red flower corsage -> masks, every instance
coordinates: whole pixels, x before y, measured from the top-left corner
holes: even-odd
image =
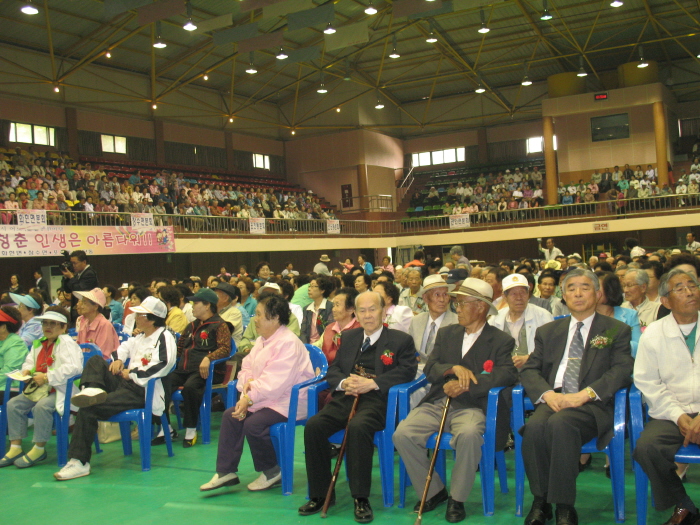
[[[387,322],[384,322],[383,325],[383,327],[388,328],[389,326]]]
[[[147,358],[143,357],[142,359],[141,357],[141,362],[143,366],[147,366],[149,364],[149,360]]]
[[[200,334],[200,339],[205,340],[205,342],[208,338],[208,333],[204,331],[203,330]]]
[[[486,360],[483,365],[483,369],[484,373],[491,373],[493,369],[494,365],[493,361],[491,360]]]
[[[387,366],[393,364],[394,360],[393,359],[394,353],[387,349],[383,353],[380,357],[381,360],[383,364]]]

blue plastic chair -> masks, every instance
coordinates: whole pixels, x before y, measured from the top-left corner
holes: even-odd
[[[79,345],[83,352],[84,362],[84,366],[92,356],[97,355],[103,357],[102,352],[96,344],[92,343],[84,343]]]
[[[219,363],[227,361],[238,351],[235,342],[231,339],[231,350],[228,356],[210,362],[209,370],[209,374],[205,384],[205,388],[202,402],[200,406],[198,426],[202,432],[202,444],[210,444],[211,440],[211,412],[212,396],[214,391],[213,387],[214,367]],[[179,404],[184,402],[181,391],[177,390],[172,393],[172,398],[174,409],[177,419],[179,429],[183,429],[180,408]],[[215,390],[221,393],[225,393],[227,387],[220,387]],[[222,398],[227,399],[226,394]]]
[[[295,433],[296,426],[304,426],[308,418],[297,419],[299,394],[303,388],[307,388],[325,377],[328,367],[327,360],[321,349],[313,345],[306,344],[312,366],[316,374],[315,377],[301,383],[296,384],[292,389],[290,400],[288,416],[288,422],[275,424],[270,429],[270,434],[282,473],[282,489],[283,495],[291,495],[293,490]],[[227,403],[228,408],[234,406],[237,398],[237,380],[228,382]],[[296,421],[293,426],[289,421]]]
[[[479,469],[481,479],[483,512],[485,516],[493,516],[495,509],[495,466],[498,465],[501,493],[508,493],[505,457],[503,450],[496,452],[496,422],[498,410],[498,399],[503,386],[489,390],[486,418],[486,428]],[[428,384],[426,376],[422,375],[418,379],[399,391],[399,422],[407,417],[410,410],[410,395],[415,391]],[[446,476],[446,451],[453,450],[450,444],[452,433],[444,432],[441,438],[436,467],[436,471],[445,484],[449,483]],[[400,495],[399,508],[405,507],[406,488],[412,484],[407,472],[402,458],[399,463],[399,485]],[[437,431],[427,440],[426,449],[434,450],[437,437]]]
[[[631,426],[630,437],[631,445],[633,451],[647,420],[645,407],[643,403],[642,394],[634,384],[630,389],[629,397]],[[646,525],[647,517],[648,477],[639,464],[633,458],[633,468],[635,476],[636,500],[637,525]],[[681,447],[675,455],[675,461],[681,463],[700,463],[700,446],[694,444],[690,444],[686,447]],[[654,505],[653,497],[652,499],[652,505]]]
[[[5,389],[3,393],[3,403],[0,407],[0,436],[2,436],[2,443],[4,447],[8,429],[6,406],[10,399],[11,388],[13,380],[7,377],[6,380]]]
[[[614,406],[614,433],[611,442],[600,452],[596,446],[596,438],[583,445],[581,453],[589,453],[604,452],[609,456],[614,509],[615,518],[617,523],[623,523],[625,519],[624,480],[624,447],[628,388],[617,390],[615,395]],[[534,409],[532,402],[524,393],[523,385],[517,385],[513,390],[512,428],[514,436],[515,451],[516,483],[516,516],[523,516],[523,511],[525,468],[522,456],[522,437],[518,431],[525,425],[525,411]]]
[[[394,448],[392,440],[393,434],[396,427],[398,410],[398,394],[400,388],[406,387],[411,383],[405,383],[389,388],[385,428],[375,433],[374,444],[378,450],[380,473],[384,507],[392,507],[394,502]],[[328,382],[325,380],[308,387],[308,394],[309,405],[308,412],[309,419],[318,412],[318,393],[329,388]],[[329,437],[329,442],[341,444],[344,434],[344,429]]]
[[[119,422],[124,455],[131,455],[133,451],[132,446],[130,422],[135,421],[138,427],[142,471],[150,471],[151,467],[152,414],[152,408],[155,383],[162,378],[153,378],[148,381],[146,389],[146,399],[144,408],[140,409],[132,409],[124,411],[108,419],[107,422]],[[164,433],[169,458],[174,456],[171,437],[169,432]],[[167,422],[166,411],[160,416],[161,424],[167,429]],[[95,438],[96,452],[101,453],[99,442]]]

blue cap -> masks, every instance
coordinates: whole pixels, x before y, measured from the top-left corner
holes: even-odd
[[[12,293],[10,293],[11,298],[15,304],[23,304],[28,307],[37,310],[41,311],[43,309],[32,296],[28,295],[23,295]]]

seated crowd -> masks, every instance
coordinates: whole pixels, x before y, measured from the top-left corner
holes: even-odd
[[[65,211],[88,212],[90,221],[102,224],[114,224],[121,220],[117,213],[151,213],[155,215],[178,215],[239,218],[314,219],[333,219],[336,215],[313,193],[295,189],[232,184],[222,180],[218,183],[199,182],[178,173],[163,169],[148,177],[142,176],[139,170],[126,179],[106,170],[103,166],[77,163],[61,156],[57,159],[21,154],[18,147],[18,152],[9,161],[4,154],[0,154],[0,202],[0,218],[5,225],[15,222],[13,210],[28,209],[43,209],[49,211]],[[63,224],[70,220],[83,224],[84,220],[76,221],[75,216],[49,213],[48,218],[53,224]],[[159,217],[156,222],[162,224],[164,219]]]
[[[348,483],[357,523],[369,523],[374,516],[370,501],[374,434],[384,428],[389,388],[425,376],[428,385],[410,400],[411,412],[398,425],[392,437],[418,497],[414,512],[430,512],[446,501],[445,519],[452,524],[463,520],[481,457],[489,390],[521,383],[536,408],[522,429],[522,455],[533,501],[524,525],[544,525],[556,512],[557,525],[577,525],[576,478],[591,465],[589,456],[581,456],[581,446],[595,438],[601,451],[612,437],[615,392],[634,382],[646,397],[652,419],[633,454],[649,476],[658,509],[675,508],[670,524],[695,524],[700,514],[680,480],[688,465],[674,464],[674,454],[682,444],[700,443],[699,409],[690,386],[694,376],[693,351],[698,338],[700,246],[689,233],[685,249],[648,251],[631,238],[616,257],[602,252],[585,261],[577,254],[566,255],[548,238],[539,261],[521,256],[487,264],[468,260],[461,245],[452,247],[447,261],[418,249],[410,263],[394,266],[389,256],[374,267],[364,255],[342,261],[322,255],[311,273],[301,274],[290,261],[276,274],[265,260],[249,275],[245,266],[232,274],[224,268],[207,278],[161,278],[72,292],[67,276],[55,304],[47,307],[40,289],[32,287],[25,295],[7,291],[0,301],[0,385],[5,389],[7,373],[20,369],[28,382],[25,394],[12,396],[7,407],[10,446],[0,461],[0,467],[29,468],[46,460],[54,410],[62,411],[68,378],[82,373],[79,391],[70,399],[77,413],[68,451],[69,463],[53,475],[60,481],[90,475],[91,445],[99,422],[129,408],[143,408],[146,382],[159,377],[153,403],[153,415],[169,414],[174,393],[181,386],[185,429],[183,448],[196,446],[200,406],[213,360],[230,358],[213,368],[216,383],[237,376],[238,402],[223,413],[213,477],[199,488],[204,492],[239,484],[239,463],[247,440],[257,476],[246,487],[254,492],[280,485],[283,474],[272,445],[270,426],[287,421],[292,387],[315,376],[305,344],[317,346],[330,364],[325,378],[330,388],[319,394],[319,411],[309,418],[303,430],[310,498],[298,509],[299,516],[313,515],[335,504],[328,437],[345,428]],[[456,453],[450,479],[430,475],[426,441],[442,424]],[[83,363],[78,342],[99,342],[101,353]],[[34,411],[33,447],[24,453],[28,412]],[[177,431],[164,422],[152,445],[177,437]],[[74,253],[76,273],[86,271],[84,254]],[[506,446],[508,432],[496,431],[497,451]],[[304,390],[296,417],[306,417],[307,399]],[[120,343],[114,327],[131,335]],[[75,337],[66,333],[74,325]]]

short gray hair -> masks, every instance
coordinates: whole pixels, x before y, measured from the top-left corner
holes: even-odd
[[[462,247],[458,245],[454,245],[450,250],[450,255],[456,254],[460,256],[464,256],[464,252]]]
[[[371,290],[367,290],[367,291],[361,293],[356,296],[354,303],[356,312],[358,309],[358,302],[360,298],[364,295],[369,294],[373,295],[378,299],[380,306],[382,309],[385,307],[385,303],[383,297],[377,292]]]
[[[645,270],[643,270],[636,268],[629,268],[629,266],[625,276],[626,277],[630,275],[635,275],[635,280],[636,284],[641,286],[644,285],[649,286],[649,277]]]
[[[658,291],[659,295],[663,297],[667,297],[670,293],[669,284],[670,279],[678,275],[685,275],[687,278],[688,276],[697,287],[699,283],[697,279],[694,275],[679,268],[675,268],[670,271],[662,276],[659,286]]]
[[[600,283],[598,277],[595,273],[588,269],[576,268],[576,269],[569,271],[565,276],[561,284],[562,290],[566,290],[566,285],[569,279],[575,277],[585,277],[589,279],[593,284],[596,292],[600,290]]]

